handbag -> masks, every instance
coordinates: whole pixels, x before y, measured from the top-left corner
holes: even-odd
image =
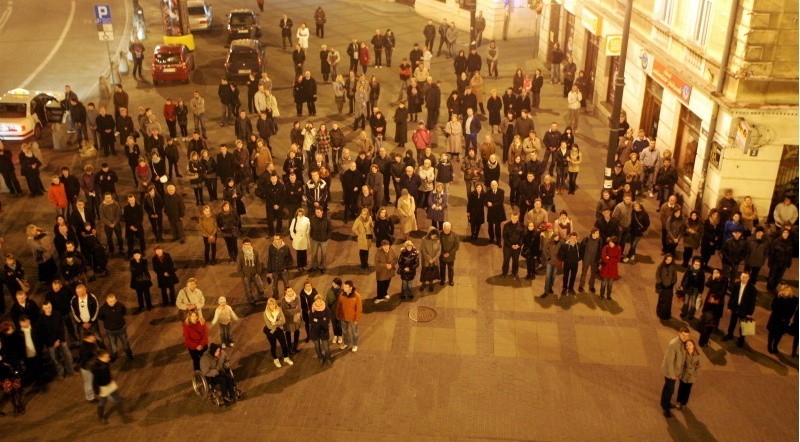
[[[215,234],[208,237],[208,243],[211,244],[216,244],[217,240],[217,238],[216,234]]]
[[[756,333],[756,325],[755,320],[751,319],[750,320],[744,319],[739,322],[740,326],[741,336],[754,336]]]
[[[108,385],[100,386],[99,388],[99,392],[98,396],[102,397],[104,398],[109,396],[116,391],[117,391],[118,387],[117,383],[116,382],[112,380]]]

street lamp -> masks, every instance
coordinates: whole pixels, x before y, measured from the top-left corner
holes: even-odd
[[[625,5],[625,17],[623,21],[623,26],[621,47],[619,64],[615,81],[615,91],[611,115],[609,118],[609,139],[604,178],[603,189],[612,189],[612,172],[619,143],[619,130],[621,109],[625,83],[624,78],[631,19],[632,15],[633,0],[626,0]]]

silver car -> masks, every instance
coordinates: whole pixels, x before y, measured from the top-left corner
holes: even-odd
[[[206,0],[188,0],[187,5],[189,21],[189,27],[191,31],[202,31],[211,29],[212,23],[212,8]]]

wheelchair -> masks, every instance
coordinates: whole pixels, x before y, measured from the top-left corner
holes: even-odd
[[[213,384],[199,371],[194,371],[192,379],[192,383],[193,391],[202,399],[208,398],[212,403],[219,407],[223,407],[225,403],[222,392],[218,386]],[[234,377],[234,389],[237,401],[241,398],[242,393],[236,386]],[[226,372],[233,378],[233,372],[229,367]]]

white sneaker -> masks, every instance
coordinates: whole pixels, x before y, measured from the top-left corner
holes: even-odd
[[[273,360],[274,365],[278,368],[281,368],[282,366],[278,358]]]
[[[386,300],[383,298],[375,298],[375,299],[374,303],[377,304],[384,302]]]
[[[336,341],[340,344],[343,344],[343,336],[338,336],[338,341]]]
[[[283,359],[283,362],[290,366],[294,365],[293,364],[293,362],[288,357]]]
[[[391,294],[387,294],[385,298],[384,299],[385,301],[389,301],[391,296]]]
[[[356,345],[352,347],[352,352],[357,352],[358,350],[358,346]]]
[[[226,344],[224,343],[222,343],[221,346],[221,348],[225,349],[226,348]]]
[[[630,260],[629,259],[628,257],[624,257],[622,261],[625,263],[626,263]]]
[[[342,344],[340,347],[341,350],[343,350],[347,348],[349,346],[345,344]]]
[[[234,347],[234,343],[229,343],[231,344],[228,344],[229,347]]]

